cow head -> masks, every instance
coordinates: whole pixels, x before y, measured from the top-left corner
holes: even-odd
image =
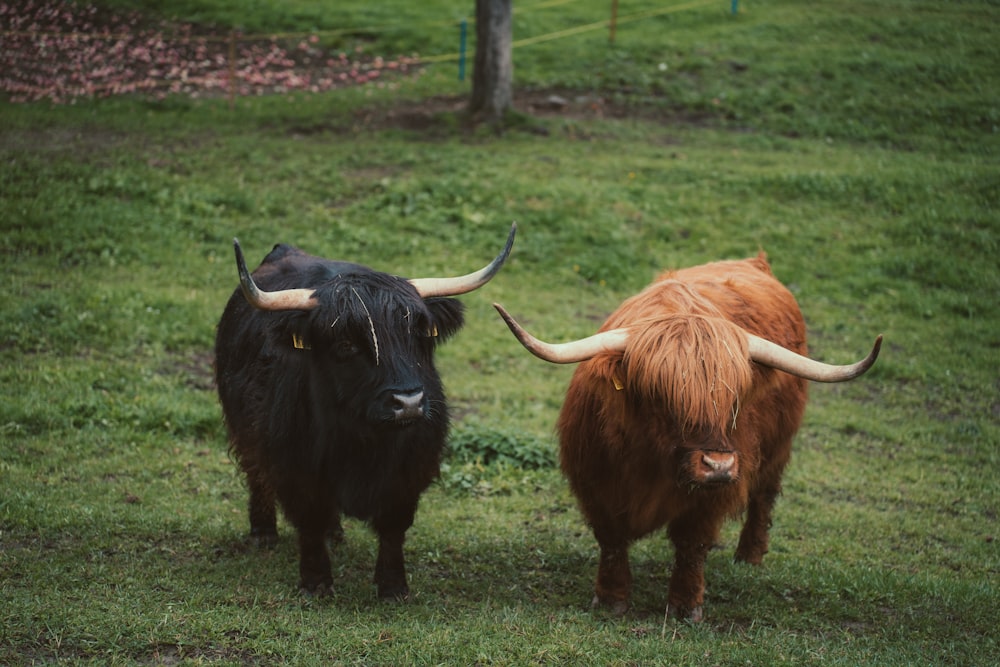
[[[364,419],[370,425],[407,426],[429,418],[435,408],[443,409],[443,394],[432,357],[436,346],[459,330],[463,323],[462,304],[457,300],[437,297],[424,300],[409,282],[380,272],[368,271],[342,274],[315,289],[313,299],[318,303],[317,307],[288,319],[288,332],[280,335],[295,346],[297,340],[302,349],[297,356],[309,355],[315,381],[324,384],[311,395],[326,395],[334,391],[333,403]]]
[[[268,318],[269,345],[282,352],[281,363],[299,365],[304,372],[284,374],[290,381],[309,382],[312,390],[305,394],[318,404],[304,407],[322,418],[333,418],[332,410],[357,427],[404,427],[444,416],[444,396],[433,358],[435,346],[462,328],[462,302],[447,297],[480,288],[499,271],[511,251],[517,225],[512,226],[504,249],[490,264],[479,271],[456,278],[405,279],[358,265],[317,259],[288,246],[274,252],[254,274],[264,284],[287,284],[298,279],[305,286],[269,291],[260,288],[248,270],[238,241],[233,241],[243,294],[247,302]]]
[[[657,420],[656,433],[669,433],[682,484],[709,485],[738,481],[741,474],[740,448],[733,442],[743,434],[735,427],[742,402],[754,389],[757,376],[752,362],[813,381],[838,382],[853,379],[867,371],[877,359],[883,337],[878,336],[871,352],[860,362],[844,366],[830,365],[810,359],[750,333],[725,319],[697,314],[670,314],[638,320],[627,327],[607,330],[581,340],[558,344],[543,342],[524,330],[500,304],[493,304],[517,339],[537,357],[555,363],[591,362],[586,368],[628,414],[624,421],[652,430],[650,420]]]

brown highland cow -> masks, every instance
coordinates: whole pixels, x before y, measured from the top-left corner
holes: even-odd
[[[562,468],[600,546],[600,557],[594,604],[605,604],[621,614],[628,608],[631,586],[628,552],[630,543],[665,526],[676,550],[669,587],[668,610],[673,616],[698,620],[702,617],[705,559],[727,517],[747,514],[736,551],[736,560],[758,565],[767,551],[772,510],[807,399],[807,380],[835,382],[853,379],[866,371],[876,360],[882,337],[864,360],[850,366],[831,366],[806,358],[806,325],[793,295],[773,277],[766,257],[720,262],[666,273],[613,312],[596,335],[576,342],[550,345],[530,336],[497,304],[499,311],[522,344],[537,356],[556,363],[581,362],[572,379],[558,423]]]

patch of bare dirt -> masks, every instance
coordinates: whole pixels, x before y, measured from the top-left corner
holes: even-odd
[[[594,93],[585,93],[563,89],[515,89],[513,93],[512,112],[496,130],[549,134],[548,125],[542,121],[562,118],[568,120],[630,119],[651,121],[674,126],[702,127],[715,124],[717,120],[711,115],[698,115],[679,111],[664,104],[628,104]],[[395,105],[370,106],[356,110],[348,120],[330,120],[306,126],[295,125],[288,131],[297,135],[308,135],[326,132],[347,134],[367,130],[398,129],[417,133],[430,140],[451,136],[456,130],[468,131],[483,125],[467,115],[468,95],[455,96],[434,96],[419,100],[408,100]],[[586,131],[578,128],[574,132],[581,133]]]
[[[283,37],[251,36],[219,31],[193,24],[150,20],[137,12],[122,13],[88,5],[49,0],[17,0],[0,3],[0,90],[14,104],[44,100],[59,104],[71,103],[80,98],[107,97],[126,94],[140,94],[159,99],[175,93],[193,97],[244,96],[296,92],[322,92],[346,86],[386,81],[419,70],[414,58],[392,58],[355,51],[350,53],[325,50],[317,34]]]

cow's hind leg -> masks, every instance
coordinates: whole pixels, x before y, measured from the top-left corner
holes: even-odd
[[[773,507],[780,492],[782,475],[791,457],[792,440],[799,426],[805,405],[807,382],[799,378],[789,379],[785,390],[770,397],[771,412],[776,418],[770,431],[762,431],[760,450],[762,456],[756,480],[749,494],[746,517],[735,554],[735,561],[759,565],[768,550]]]
[[[755,487],[751,490],[747,508],[746,517],[735,554],[735,561],[759,565],[768,550],[773,507],[781,489],[781,478],[790,450],[790,440],[785,440],[780,447],[773,448],[779,455],[768,465],[761,468]]]
[[[769,490],[759,491],[750,498],[747,509],[747,516],[741,532],[734,560],[759,566],[768,549],[772,510],[779,490]]]
[[[344,530],[342,526],[340,514],[339,510],[336,510],[331,513],[330,521],[326,531],[326,540],[333,546],[343,543],[345,538]]]

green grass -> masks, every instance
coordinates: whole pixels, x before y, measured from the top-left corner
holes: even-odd
[[[235,113],[222,101],[117,99],[64,106],[0,104],[0,227],[5,274],[0,328],[0,664],[887,664],[996,664],[1000,418],[1000,211],[1000,54],[992,29],[998,10],[991,2],[786,2],[745,2],[733,18],[726,3],[621,25],[613,48],[602,30],[515,51],[517,90],[551,87],[565,96],[599,96],[623,112],[617,120],[584,115],[529,117],[503,135],[467,130],[449,112],[433,111],[423,130],[381,119],[425,107],[434,96],[468,93],[448,63],[393,91],[376,88],[238,101]],[[882,356],[870,374],[848,385],[815,385],[775,517],[771,551],[760,569],[731,563],[738,524],[725,527],[725,548],[710,553],[705,624],[662,623],[672,548],[660,534],[633,548],[634,609],[621,619],[588,610],[598,550],[554,462],[556,417],[572,368],[545,365],[520,349],[489,304],[501,301],[536,334],[556,341],[591,333],[614,307],[664,268],[755,254],[761,248],[802,303],[815,357],[841,364],[862,356],[878,332],[886,335]],[[320,601],[297,594],[295,542],[287,524],[274,551],[246,546],[245,490],[230,459],[210,375],[215,322],[237,281],[230,240],[238,235],[251,263],[280,241],[409,276],[473,271],[498,252],[512,219],[520,225],[513,256],[493,283],[465,297],[468,324],[438,355],[455,418],[452,449],[440,482],[425,495],[406,547],[413,599],[402,605],[378,604],[371,581],[376,540],[354,521],[333,560],[337,596]],[[319,15],[310,3],[142,3],[152,11],[227,25],[305,30],[376,24],[404,25],[365,42],[373,52],[447,52],[445,37],[421,29],[422,19],[473,13],[471,3],[341,3]],[[581,1],[547,9],[517,4],[516,39],[601,20],[607,3]],[[655,3],[622,3],[623,14]]]

